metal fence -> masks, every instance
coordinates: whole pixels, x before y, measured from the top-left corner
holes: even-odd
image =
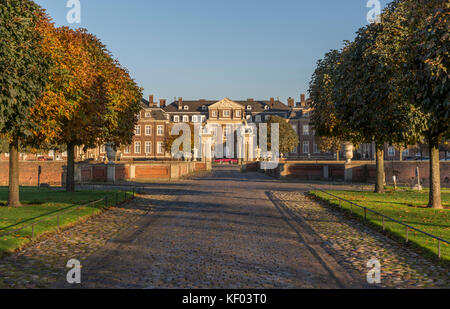
[[[403,222],[389,217],[381,213],[374,210],[357,204],[351,201],[344,199],[326,191],[314,187],[310,187],[315,191],[319,191],[333,197],[339,201],[339,206],[341,209],[343,208],[342,203],[343,202],[349,203],[350,207],[350,211],[353,215],[353,207],[357,207],[364,210],[364,219],[367,220],[367,214],[371,213],[381,218],[383,231],[385,231],[385,225],[386,221],[394,222],[405,227],[405,235],[406,243],[410,242],[409,241],[409,231],[411,230],[425,235],[436,240],[437,240],[437,244],[438,258],[441,259],[441,243],[450,244],[450,242],[440,237],[431,234],[416,228],[407,224]]]
[[[31,227],[31,239],[33,239],[35,235],[35,226],[43,222],[56,218],[57,222],[56,226],[58,231],[60,228],[60,219],[62,215],[70,211],[74,210],[78,210],[81,208],[87,207],[98,204],[104,203],[103,209],[108,207],[108,195],[103,198],[86,204],[69,206],[69,207],[62,209],[54,214],[50,216],[46,216],[39,220],[16,229],[10,230],[6,232],[0,234],[0,237],[8,236],[12,234],[17,233],[27,228]],[[119,203],[119,192],[115,192],[115,201],[113,206],[117,206]],[[124,198],[121,202],[127,201],[128,192],[124,190]],[[136,188],[133,187],[132,199],[134,198],[136,193]]]

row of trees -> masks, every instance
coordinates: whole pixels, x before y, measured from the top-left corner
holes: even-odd
[[[449,138],[449,55],[449,2],[445,0],[395,0],[380,15],[380,22],[371,24],[358,30],[355,40],[351,42],[346,42],[341,50],[332,50],[319,60],[309,88],[313,109],[312,121],[317,133],[325,138],[340,141],[350,141],[355,144],[375,142],[377,151],[377,177],[376,192],[384,192],[385,177],[384,170],[384,143],[401,146],[423,141],[429,146],[430,156],[430,192],[429,207],[441,208],[439,153],[439,146],[443,139]]]
[[[2,38],[0,45],[0,137],[8,141],[10,159],[9,195],[8,206],[20,206],[19,193],[19,147],[32,147],[38,149],[57,149],[62,147],[67,149],[68,161],[66,185],[68,191],[74,191],[74,154],[76,146],[92,147],[99,144],[110,143],[117,147],[131,142],[142,95],[142,89],[138,87],[129,74],[110,53],[98,38],[83,29],[73,30],[66,27],[55,27],[42,8],[30,0],[0,0],[0,31]]]

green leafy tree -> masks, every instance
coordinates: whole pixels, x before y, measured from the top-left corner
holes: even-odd
[[[333,93],[336,81],[335,77],[337,69],[340,63],[341,53],[336,50],[332,50],[325,55],[324,59],[318,60],[316,68],[309,85],[309,93],[311,100],[311,106],[313,110],[311,114],[311,125],[313,126],[318,137],[318,144],[321,151],[333,151],[337,153],[337,160],[339,160],[339,152],[342,148],[344,141],[350,141],[356,143],[360,140],[359,136],[341,121],[337,114],[335,97]]]
[[[277,116],[271,116],[267,123],[268,140],[267,138],[268,149],[272,149],[271,142],[271,125],[275,123],[279,123],[279,150],[280,154],[285,155],[293,151],[299,144],[299,138],[298,136],[290,124],[284,118]]]
[[[450,23],[449,16],[450,3],[445,0],[429,0],[425,1],[413,0],[397,0],[392,3],[382,15],[382,19],[384,27],[383,35],[377,42],[377,52],[384,57],[386,64],[395,69],[396,73],[389,82],[397,88],[401,100],[408,103],[413,111],[415,121],[420,121],[421,125],[416,131],[422,135],[429,147],[430,155],[430,189],[429,206],[438,209],[442,208],[440,186],[439,144],[450,135],[449,112],[449,91],[450,87],[448,70],[449,64],[449,34],[448,27]]]
[[[315,138],[319,149],[322,152],[332,152],[336,153],[336,158],[338,162],[340,160],[339,155],[340,152],[342,148],[342,146],[345,141],[337,137],[332,137],[318,136]]]
[[[411,112],[409,104],[405,104],[398,96],[398,89],[389,82],[396,73],[390,66],[386,66],[383,60],[374,50],[378,38],[383,32],[383,23],[374,23],[360,29],[354,42],[347,43],[343,50],[335,78],[333,94],[338,117],[346,127],[359,134],[366,143],[375,143],[376,148],[377,176],[375,189],[376,193],[383,193],[385,184],[384,159],[384,144],[406,144],[418,137],[416,126],[417,121],[415,113]],[[410,124],[405,127],[405,123]]]
[[[168,128],[168,132],[165,135],[163,143],[164,143],[164,147],[167,151],[171,152],[172,146],[175,140],[182,136],[185,133],[181,129],[180,134],[176,135],[171,135],[172,126]],[[190,139],[191,145],[191,149],[194,149],[195,145],[195,140],[194,136],[195,132],[195,128],[193,124],[187,124],[189,125],[191,134]],[[180,152],[183,151],[183,144],[181,144],[179,149],[178,149]]]
[[[31,134],[29,111],[43,91],[48,81],[48,72],[51,65],[51,59],[42,49],[43,38],[37,30],[38,25],[43,19],[43,10],[31,0],[0,0],[0,31],[1,35],[0,46],[0,134],[5,137],[9,144],[9,189],[8,206],[13,207],[20,206],[19,191],[19,144]]]

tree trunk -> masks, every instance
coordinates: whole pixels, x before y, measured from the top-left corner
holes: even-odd
[[[430,185],[429,202],[428,207],[436,209],[443,209],[441,202],[441,198],[440,175],[440,167],[439,152],[438,145],[433,145],[430,142]]]
[[[384,186],[385,188],[385,179],[384,158],[384,151],[383,147],[377,147],[376,152],[376,162],[377,176],[375,190],[376,193],[384,193],[385,191]]]
[[[67,162],[66,185],[66,191],[69,192],[74,192],[75,190],[75,146],[72,144],[68,144],[67,147],[67,155],[68,153]]]
[[[15,140],[10,143],[9,148],[9,184],[8,207],[20,207],[21,205],[19,195],[19,188],[20,190],[19,181],[19,159],[18,142],[19,141]]]

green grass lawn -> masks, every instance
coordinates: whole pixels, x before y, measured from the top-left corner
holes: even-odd
[[[21,187],[20,196],[23,207],[13,208],[6,207],[6,203],[8,196],[8,190],[4,187],[0,187],[0,235],[27,225],[40,220],[54,216],[59,212],[68,208],[70,209],[61,214],[59,221],[61,227],[70,225],[84,218],[100,213],[106,206],[104,201],[85,207],[77,209],[70,207],[74,205],[82,205],[108,197],[108,207],[116,204],[116,195],[119,203],[132,197],[133,192],[113,191],[84,191],[69,193],[62,191],[53,191],[49,189],[43,189],[39,190],[29,187]],[[25,244],[31,240],[32,228],[28,227],[23,230],[8,236],[0,236],[0,256],[6,252],[12,252]],[[57,219],[56,217],[37,224],[34,229],[34,237],[57,230]]]
[[[410,190],[398,192],[389,191],[384,194],[378,194],[371,192],[349,191],[327,191],[337,196],[374,210],[394,219],[401,221],[421,230],[440,237],[446,240],[450,240],[450,189],[442,189],[442,200],[445,210],[437,210],[426,208],[428,201],[428,191],[419,192]],[[409,231],[409,241],[427,255],[437,257],[437,241],[429,237],[415,231]],[[385,229],[401,241],[405,241],[406,231],[405,227],[392,222],[385,221]],[[450,265],[450,246],[442,242],[441,247],[441,256],[444,264]],[[327,201],[332,204],[338,206],[339,204],[338,200],[320,191],[310,191],[313,195]],[[368,212],[367,217],[368,221],[376,228],[382,228],[382,219],[378,216]],[[353,207],[354,214],[364,219],[364,210],[357,207]],[[343,203],[342,205],[345,210],[350,211],[350,207],[349,203]]]

